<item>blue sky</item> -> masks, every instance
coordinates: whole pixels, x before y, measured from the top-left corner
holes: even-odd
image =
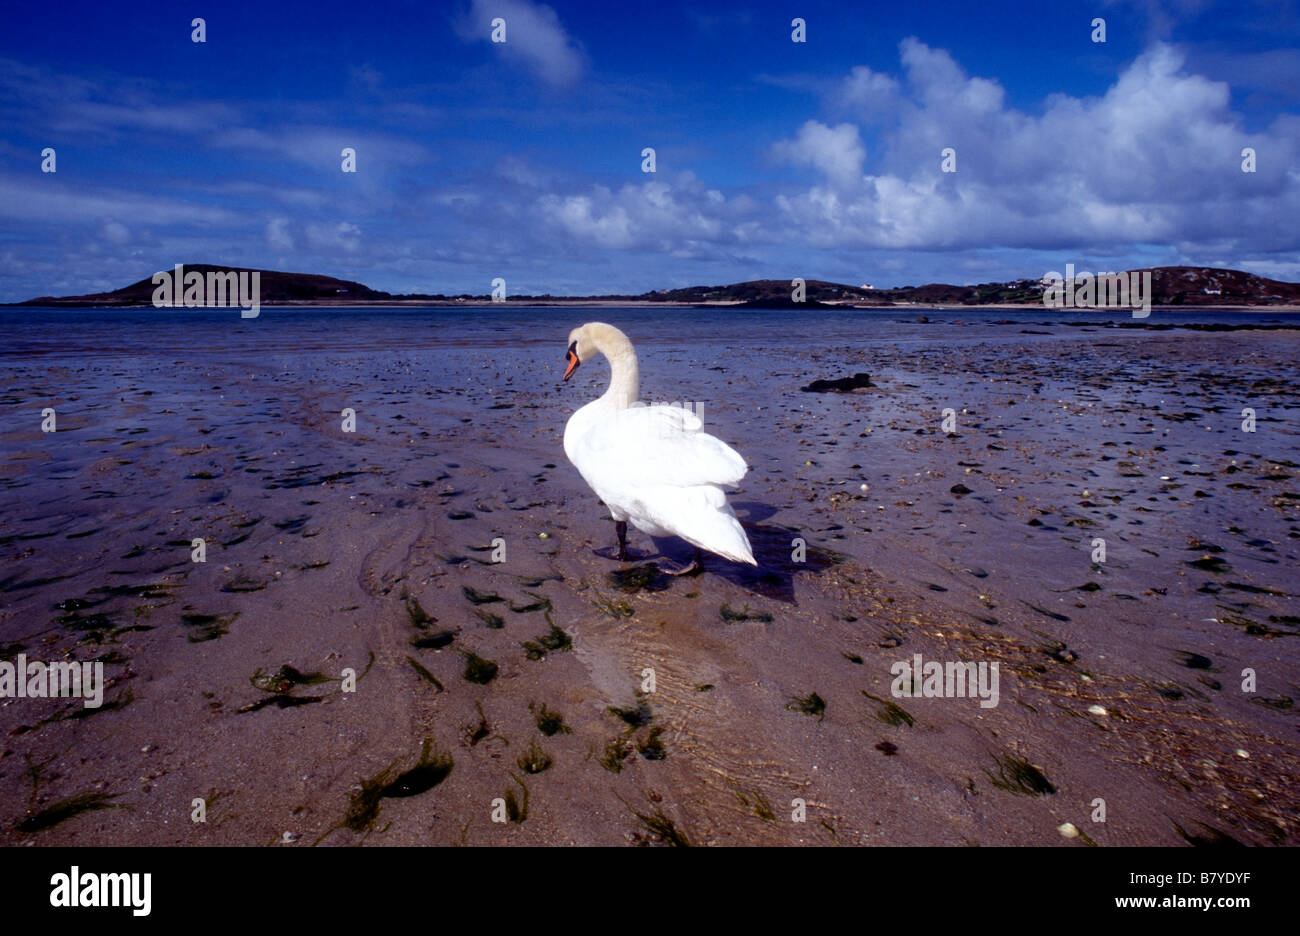
[[[0,301],[113,289],[184,261],[333,274],[394,292],[487,292],[492,277],[505,276],[510,293],[590,294],[797,276],[882,286],[1034,277],[1072,261],[1080,270],[1185,263],[1235,267],[1300,281],[1300,14],[1295,3],[1186,0],[977,3],[539,4],[524,0],[437,2],[167,3],[8,3],[0,15]],[[342,147],[357,149],[357,173],[341,172]],[[490,43],[491,19],[506,19],[506,43]],[[944,147],[956,149],[956,173],[939,171]],[[642,148],[656,148],[656,173],[642,173]],[[1241,172],[1241,149],[1256,150],[1257,172]],[[57,173],[41,172],[43,148],[56,149]],[[807,43],[791,42],[793,18],[806,20]],[[193,17],[205,18],[206,43],[191,41]],[[1094,17],[1106,20],[1106,43],[1091,42]]]

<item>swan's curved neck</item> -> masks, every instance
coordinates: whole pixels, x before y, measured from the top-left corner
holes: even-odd
[[[598,337],[597,346],[610,362],[611,374],[610,386],[602,397],[616,409],[624,409],[630,407],[639,398],[639,367],[635,351],[630,341],[621,332],[611,329]]]

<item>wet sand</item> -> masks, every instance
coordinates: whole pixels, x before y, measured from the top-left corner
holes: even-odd
[[[686,544],[632,533],[633,563],[613,560],[614,524],[564,456],[560,440],[568,414],[605,388],[603,361],[559,384],[568,321],[560,317],[525,344],[475,341],[381,348],[313,334],[291,347],[206,346],[200,355],[165,341],[124,354],[77,346],[6,356],[0,462],[6,509],[0,530],[0,645],[4,658],[103,660],[110,682],[104,707],[84,716],[78,700],[0,699],[0,837],[9,844],[706,844],[1179,845],[1229,839],[1248,844],[1296,844],[1300,630],[1297,331],[1204,333],[1039,327],[966,330],[944,321],[903,342],[783,340],[713,345],[639,339],[643,400],[702,402],[706,427],[735,446],[753,467],[733,501],[760,561],[756,571],[714,560],[700,577],[665,578],[654,565],[689,558]],[[1000,700],[891,697],[891,665],[919,654],[926,660],[1000,663]],[[875,387],[844,394],[800,392],[805,383],[867,371]],[[58,433],[40,433],[40,409],[57,409]],[[207,563],[190,561],[192,538],[207,540]],[[1243,407],[1257,411],[1257,432],[1241,432]],[[356,433],[341,432],[343,408],[356,409]],[[190,821],[195,798],[207,801],[206,823]],[[1106,539],[1106,562],[1091,561],[1095,537]],[[1243,669],[1257,673],[1257,692],[1242,692]],[[345,667],[359,674],[354,692],[341,691]],[[955,410],[956,433],[941,430],[943,409]],[[794,800],[806,802],[806,822],[790,821]]]

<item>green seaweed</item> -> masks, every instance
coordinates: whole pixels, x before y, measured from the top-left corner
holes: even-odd
[[[250,593],[259,591],[266,588],[266,582],[260,581],[242,573],[219,589],[224,592],[235,593]]]
[[[614,618],[625,617],[632,617],[636,611],[630,603],[622,599],[609,599],[599,592],[595,592],[596,596],[592,601],[597,608],[609,616]]]
[[[440,649],[451,644],[458,633],[453,630],[443,630],[417,637],[411,639],[411,645],[418,649]]]
[[[501,596],[493,592],[481,592],[469,586],[462,586],[462,592],[465,598],[473,604],[478,605],[505,601]]]
[[[516,761],[521,770],[530,775],[538,774],[549,768],[554,761],[534,740],[529,747]]]
[[[333,679],[318,672],[304,673],[285,663],[275,674],[268,675],[259,667],[250,679],[250,683],[261,691],[279,694],[288,694],[298,685],[315,685]]]
[[[527,785],[520,779],[510,774],[511,779],[520,786],[523,792],[522,803],[517,799],[513,789],[507,789],[504,798],[506,813],[510,823],[521,824],[527,819],[529,803],[529,791]]]
[[[494,629],[501,629],[505,627],[504,620],[501,616],[483,609],[476,608],[474,611],[475,615],[482,621],[485,626]]]
[[[488,684],[497,676],[499,668],[497,663],[481,657],[471,651],[462,651],[466,661],[463,677],[468,681],[482,685]]]
[[[615,738],[608,742],[600,758],[599,762],[604,769],[614,773],[620,773],[623,767],[623,761],[631,754],[631,746],[623,739]]]
[[[728,603],[724,603],[720,609],[720,616],[723,621],[729,623],[752,621],[768,623],[773,621],[773,616],[765,612],[750,612],[748,604],[744,605],[743,610],[738,612],[731,609]]]
[[[823,721],[826,707],[825,701],[817,693],[813,692],[805,697],[792,697],[785,707],[787,710],[796,711],[809,716],[816,716],[819,721]]]
[[[134,701],[133,691],[128,690],[97,707],[76,706],[69,714],[57,718],[64,721],[81,719],[112,711],[118,711],[125,708]]]
[[[217,639],[227,634],[230,626],[241,613],[237,611],[228,615],[192,614],[182,615],[181,620],[182,625],[193,630],[186,635],[188,642],[197,643]]]
[[[610,585],[622,592],[632,594],[642,591],[663,591],[670,587],[671,578],[662,572],[654,562],[646,565],[613,571],[607,574],[606,578]]]
[[[28,811],[23,819],[15,825],[19,832],[36,832],[52,827],[75,816],[88,811],[112,808],[128,808],[123,805],[110,803],[117,796],[96,792],[84,792],[58,801],[36,812]]]
[[[996,776],[989,770],[984,770],[994,786],[1007,792],[1019,795],[1037,796],[1057,793],[1057,787],[1047,780],[1040,770],[1021,757],[1009,754],[1004,757],[992,755],[999,770]]]
[[[892,726],[899,727],[904,726],[911,727],[916,723],[914,717],[902,707],[891,701],[874,696],[864,690],[860,690],[864,696],[879,704],[874,714],[877,719]]]
[[[748,795],[741,791],[734,791],[735,796],[742,806],[752,811],[755,816],[766,822],[772,822],[776,821],[776,815],[770,804],[760,792],[752,791]]]
[[[654,813],[646,814],[632,809],[633,814],[650,837],[650,841],[638,843],[644,845],[653,844],[674,847],[689,847],[690,843],[684,833],[677,829],[672,820],[665,816],[661,808],[657,808]]]
[[[543,596],[530,592],[525,592],[528,596],[538,599],[530,603],[517,605],[511,601],[508,608],[515,613],[531,613],[539,611],[549,611],[553,608],[551,601]]]
[[[476,701],[475,705],[479,716],[479,722],[465,726],[462,731],[465,742],[471,747],[475,746],[481,741],[490,736],[491,729],[480,703]]]
[[[537,728],[544,735],[549,737],[560,733],[569,734],[573,732],[565,723],[561,714],[551,709],[543,702],[539,707],[531,702],[528,709],[534,713]]]
[[[432,685],[440,692],[444,691],[444,687],[440,681],[427,669],[416,660],[408,655],[407,661],[421,677]]]
[[[651,728],[644,739],[636,743],[636,748],[639,754],[647,760],[664,760],[667,756],[667,752],[660,738],[664,730],[662,726],[656,725]]]
[[[426,629],[429,624],[436,622],[437,619],[428,614],[423,608],[417,598],[409,597],[406,602],[406,607],[409,619],[411,624],[418,629]]]
[[[566,632],[551,622],[548,632],[539,636],[535,640],[522,642],[529,660],[538,660],[543,658],[547,652],[563,652],[572,649],[572,639]]]
[[[368,831],[374,826],[383,798],[404,798],[422,794],[445,780],[455,766],[452,754],[439,752],[432,738],[426,738],[423,743],[419,760],[415,767],[400,773],[396,771],[399,759],[371,778],[361,781],[360,790],[351,797],[349,808],[342,824],[356,833]]]
[[[607,706],[607,711],[624,722],[633,730],[651,723],[653,716],[647,703],[641,701],[634,707]]]
[[[1188,560],[1186,564],[1199,570],[1206,571],[1216,574],[1223,574],[1231,568],[1229,564],[1220,557],[1206,554],[1195,560]]]
[[[244,706],[236,710],[240,714],[254,712],[272,706],[283,709],[301,706],[321,702],[325,696],[270,695],[255,702]]]

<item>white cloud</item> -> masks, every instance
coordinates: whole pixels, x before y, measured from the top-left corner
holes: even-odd
[[[106,242],[115,245],[121,245],[127,243],[130,238],[129,230],[123,225],[115,221],[110,220],[105,222],[101,228],[101,235]]]
[[[268,245],[274,249],[283,251],[292,250],[295,246],[294,241],[288,229],[289,222],[286,218],[278,217],[268,221],[265,231],[265,238]]]
[[[815,120],[809,120],[801,128],[794,141],[779,141],[772,147],[776,158],[797,165],[809,165],[821,171],[837,187],[849,187],[860,183],[866,153],[856,126],[845,123],[832,128]]]
[[[305,225],[306,239],[311,248],[326,253],[355,253],[360,247],[360,230],[356,225],[346,222],[340,222],[336,224],[312,223]]]
[[[691,173],[680,173],[670,181],[652,180],[637,184],[629,183],[615,191],[600,184],[581,194],[541,196],[537,205],[543,219],[581,243],[599,247],[625,249],[637,247],[668,251],[679,249],[695,250],[701,243],[739,239],[736,229],[727,226],[728,207],[720,192],[706,189]]]
[[[854,69],[829,97],[829,103],[856,117],[857,124],[828,125],[809,120],[794,138],[774,144],[774,155],[818,169],[824,180],[808,190],[776,196],[775,202],[791,231],[818,246],[951,249],[979,247],[1066,248],[1074,246],[1164,243],[1185,251],[1197,244],[1249,243],[1256,248],[1275,251],[1295,242],[1293,218],[1300,212],[1300,180],[1286,172],[1300,154],[1300,119],[1282,115],[1264,132],[1248,133],[1230,108],[1229,86],[1188,72],[1179,50],[1159,43],[1131,63],[1101,97],[1050,96],[1037,117],[1006,107],[1003,89],[995,80],[967,76],[949,53],[908,38],[900,44],[901,80],[863,68]],[[880,152],[864,165],[858,127],[868,128]],[[1259,153],[1259,172],[1241,173],[1241,149],[1250,145]],[[941,149],[950,146],[957,150],[957,173],[941,173]]]
[[[568,35],[552,7],[523,0],[472,0],[469,12],[456,23],[456,31],[464,41],[491,41],[492,19],[504,18],[506,26],[506,43],[490,43],[504,58],[520,61],[551,86],[566,87],[576,84],[584,69],[583,56],[575,40]]]

